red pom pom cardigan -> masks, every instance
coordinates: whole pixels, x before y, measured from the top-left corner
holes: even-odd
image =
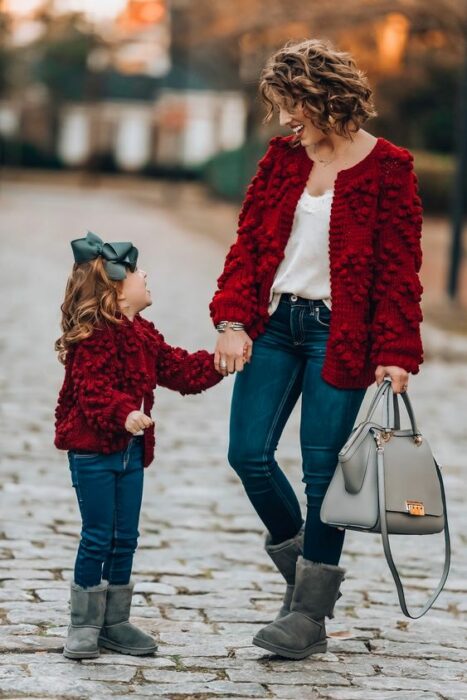
[[[412,156],[408,151],[380,137],[370,153],[355,166],[339,171],[335,183],[330,222],[329,251],[332,308],[330,330],[322,373],[323,379],[340,388],[365,388],[375,381],[374,371],[378,365],[396,365],[415,375],[423,359],[420,326],[423,317],[420,306],[422,288],[418,275],[422,260],[421,239],[422,210]],[[267,151],[258,164],[258,169],[248,188],[239,217],[237,239],[230,249],[210,307],[211,317],[216,324],[222,320],[242,321],[252,339],[263,332],[269,318],[268,309],[270,290],[290,234],[296,207],[313,165],[303,146],[291,147],[292,137],[272,137]]]
[[[59,396],[55,414],[56,420],[55,446],[60,449],[96,451],[106,454],[116,452],[126,448],[132,436],[124,427],[127,416],[131,411],[140,410],[142,403],[144,412],[149,416],[154,402],[154,390],[157,384],[187,395],[198,393],[215,385],[223,378],[215,371],[213,355],[204,350],[190,354],[186,350],[168,345],[152,323],[137,314],[132,322],[124,316],[120,315],[122,323],[95,328],[91,336],[71,346],[67,354],[64,380]],[[154,427],[144,430],[144,467],[153,461],[155,440]]]

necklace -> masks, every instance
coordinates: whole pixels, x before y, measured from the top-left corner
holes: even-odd
[[[335,154],[333,158],[329,159],[322,159],[317,156],[317,161],[325,167],[334,161],[339,155],[343,155],[349,148],[352,142],[351,140],[350,142],[344,150],[340,153]],[[313,153],[316,154],[317,144],[314,146],[314,150]]]

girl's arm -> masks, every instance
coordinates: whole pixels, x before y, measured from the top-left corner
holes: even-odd
[[[92,429],[115,433],[125,430],[125,420],[132,411],[138,411],[139,407],[131,396],[114,388],[117,383],[117,378],[114,374],[114,365],[113,361],[116,350],[111,335],[105,331],[95,330],[92,336],[79,342],[74,353],[71,375],[76,391],[76,396],[87,422]]]
[[[418,194],[418,181],[413,169],[413,156],[404,148],[401,157],[393,166],[392,172],[386,176],[378,236],[375,247],[374,294],[375,303],[371,327],[371,358],[375,365],[396,366],[414,374],[418,373],[420,365],[423,361],[423,351],[419,325],[423,318],[420,303],[423,289],[418,276],[422,260],[421,240],[422,214],[421,200]]]
[[[159,333],[160,342],[158,348],[156,364],[157,368],[157,384],[181,393],[182,395],[199,393],[215,385],[221,381],[222,377],[214,368],[214,356],[205,350],[190,353],[182,348],[169,346]]]

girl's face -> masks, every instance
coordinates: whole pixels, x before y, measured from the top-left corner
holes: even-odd
[[[128,269],[126,277],[122,282],[121,294],[119,296],[120,307],[123,313],[132,316],[152,304],[152,300],[150,291],[147,287],[147,273],[138,267],[133,273]]]
[[[305,115],[302,107],[298,104],[291,112],[283,104],[278,104],[279,116],[279,122],[281,126],[288,126],[292,129],[296,136],[296,140],[299,140],[304,147],[314,146],[321,142],[325,136],[324,132],[314,126],[310,118]]]

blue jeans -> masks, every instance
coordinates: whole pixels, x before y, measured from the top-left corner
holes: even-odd
[[[290,295],[283,295],[277,309],[272,315],[263,334],[254,341],[251,363],[236,375],[231,408],[229,462],[241,479],[251,502],[276,544],[296,535],[303,523],[300,505],[290,483],[276,461],[274,455],[282,432],[295,404],[301,394],[301,415],[300,438],[307,509],[304,538],[304,557],[313,561],[338,565],[346,532],[322,523],[319,516],[321,504],[337,463],[338,453],[351,431],[365,394],[365,389],[344,389],[335,387],[322,379],[321,372],[326,350],[331,312],[322,300],[308,300]]]
[[[116,585],[127,584],[130,580],[133,558],[139,535],[138,527],[143,489],[143,437],[132,437],[127,448],[112,454],[92,453],[69,451],[68,456],[72,480],[76,493],[82,520],[81,538],[75,563],[74,579],[77,584],[85,588],[99,584],[103,578]]]

